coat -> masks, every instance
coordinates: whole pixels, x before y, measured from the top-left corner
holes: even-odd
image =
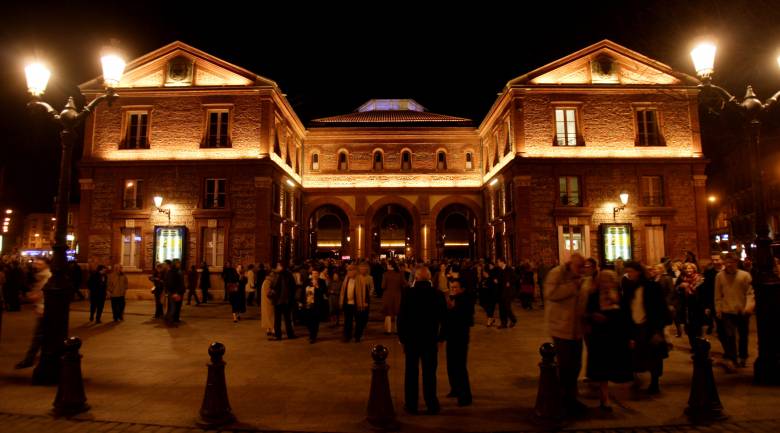
[[[582,278],[570,270],[565,263],[556,267],[549,271],[544,282],[545,318],[549,332],[552,337],[571,340],[578,340],[582,338],[584,333],[583,324],[583,318],[586,307],[588,296],[587,290],[590,285],[589,278]]]
[[[278,273],[276,281],[268,296],[271,300],[274,306],[283,305],[294,305],[296,292],[296,282],[291,272],[287,270],[283,270]]]
[[[409,345],[418,348],[431,345],[435,346],[437,342],[444,341],[445,337],[443,325],[447,309],[444,294],[433,287],[430,281],[417,281],[413,286],[405,289],[402,293],[400,309],[397,321],[399,340],[405,346]]]
[[[123,273],[120,274],[113,271],[108,277],[107,282],[107,289],[108,293],[112,298],[123,297],[125,296],[128,288],[128,280],[127,276]]]
[[[382,282],[383,298],[382,312],[384,316],[396,316],[399,314],[402,290],[407,286],[407,284],[402,273],[394,270],[391,270],[384,273]]]
[[[622,295],[621,308],[627,312],[631,329],[631,338],[635,341],[634,354],[634,367],[636,372],[652,371],[658,368],[664,358],[668,358],[668,347],[664,338],[664,327],[670,323],[670,317],[660,285],[654,281],[644,280],[634,282],[624,277],[621,283],[621,289]],[[631,317],[631,307],[637,291],[640,286],[642,287],[642,303],[645,313],[645,324],[634,323]]]
[[[305,284],[300,297],[299,302],[303,311],[306,311],[310,320],[315,318],[318,320],[326,319],[328,310],[327,284],[324,280],[320,279],[313,286],[312,282]],[[314,286],[314,304],[307,304],[307,287]]]
[[[355,304],[358,311],[363,311],[368,309],[368,305],[369,291],[368,282],[372,282],[372,278],[369,276],[361,276],[359,275],[354,278],[355,282]],[[345,277],[342,283],[339,298],[339,305],[344,306],[347,301],[347,292],[348,282],[352,279],[349,277]]]
[[[261,328],[268,330],[274,328],[274,306],[273,301],[269,297],[269,293],[271,292],[273,279],[272,275],[268,275],[264,280],[261,287],[260,313],[261,315]]]
[[[201,290],[207,290],[211,287],[210,280],[210,272],[206,266],[203,266],[202,269],[200,276],[200,283],[199,285]]]

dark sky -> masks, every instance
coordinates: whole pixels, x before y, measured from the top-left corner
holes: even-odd
[[[325,6],[311,6],[308,1],[273,10],[266,2],[159,2],[125,1],[121,7],[101,6],[109,2],[94,2],[92,7],[62,0],[51,5],[29,0],[3,7],[0,18],[0,82],[1,114],[0,167],[5,167],[5,192],[0,198],[0,206],[11,205],[27,211],[49,211],[56,188],[59,156],[57,130],[25,110],[26,94],[23,70],[25,59],[36,55],[49,61],[53,75],[44,99],[61,109],[67,95],[77,93],[74,86],[100,74],[99,49],[116,38],[129,60],[178,39],[278,82],[304,123],[314,118],[352,111],[371,97],[413,98],[432,111],[471,118],[479,123],[506,81],[607,37],[684,72],[693,73],[688,54],[693,40],[705,34],[718,38],[717,80],[741,96],[750,81],[763,99],[780,88],[780,72],[775,59],[780,51],[780,0],[730,1],[544,2],[554,6],[547,9],[532,8],[528,2],[515,2],[523,8],[514,10],[501,3],[473,2],[459,6],[454,2],[435,3],[367,2],[349,6],[324,1]],[[193,17],[191,13],[200,8],[206,12]],[[367,3],[381,4],[385,7],[368,8]]]

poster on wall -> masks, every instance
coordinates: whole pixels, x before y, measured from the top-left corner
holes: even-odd
[[[154,247],[154,263],[159,263],[164,261],[177,259],[181,261],[183,267],[185,263],[184,253],[186,242],[186,227],[182,226],[155,226]]]
[[[601,256],[605,263],[613,263],[616,259],[621,258],[625,261],[632,260],[632,228],[630,224],[603,224],[600,226]]]

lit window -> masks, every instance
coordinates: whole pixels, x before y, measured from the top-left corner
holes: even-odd
[[[437,154],[437,164],[436,166],[437,170],[445,170],[447,169],[447,165],[446,154],[444,151],[438,151]]]
[[[642,176],[641,180],[642,198],[642,202],[644,206],[664,206],[663,187],[663,180],[661,176]]]
[[[559,203],[563,206],[581,206],[581,197],[579,183],[579,178],[575,176],[561,176],[559,179]]]
[[[229,114],[228,110],[209,110],[207,114],[208,122],[204,147],[210,148],[229,147],[231,146],[229,138]]]
[[[319,170],[319,156],[317,153],[313,153],[311,159],[311,166],[312,170]]]
[[[374,152],[373,161],[373,168],[375,171],[379,171],[383,170],[383,156],[382,152],[378,150]]]
[[[125,135],[122,145],[120,147],[124,149],[144,149],[149,148],[148,133],[148,122],[149,114],[147,111],[139,112],[127,112]]]
[[[340,152],[338,156],[338,170],[340,171],[344,171],[348,170],[348,156],[346,152]]]
[[[143,207],[142,200],[142,187],[143,181],[139,179],[126,179],[124,184],[123,197],[123,209],[140,209]]]
[[[403,151],[401,157],[401,169],[405,171],[411,170],[411,152],[409,151]]]
[[[205,190],[204,208],[224,208],[226,201],[226,179],[206,179]]]
[[[224,228],[205,228],[203,231],[202,256],[204,261],[210,266],[222,267],[224,263]]]
[[[467,152],[466,155],[465,159],[466,163],[466,169],[469,170],[473,169],[473,156],[471,152]]]
[[[121,228],[121,263],[123,267],[130,268],[140,268],[141,237],[141,232],[140,228]]]
[[[637,110],[637,139],[636,146],[660,146],[664,145],[661,136],[658,123],[657,113],[655,110],[647,109],[640,110]]]
[[[559,108],[555,110],[556,136],[556,144],[559,146],[577,146],[577,134],[576,109],[572,108]]]

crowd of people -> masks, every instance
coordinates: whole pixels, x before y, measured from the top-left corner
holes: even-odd
[[[602,270],[596,260],[573,254],[565,263],[523,262],[513,267],[500,257],[496,262],[463,260],[422,263],[406,260],[373,260],[354,263],[330,259],[305,261],[286,266],[280,262],[273,267],[225,263],[220,276],[224,283],[223,300],[230,302],[233,321],[237,324],[250,305],[259,309],[262,329],[272,341],[283,340],[282,321],[287,339],[297,338],[295,323],[306,326],[310,344],[317,342],[321,321],[342,327],[342,341],[361,342],[369,320],[370,304],[381,299],[380,318],[385,335],[396,334],[405,349],[405,411],[418,414],[418,373],[421,366],[424,398],[428,413],[439,413],[440,407],[436,392],[436,374],[440,344],[445,343],[450,396],[463,406],[473,403],[467,365],[470,329],[475,323],[475,305],[482,307],[486,326],[507,329],[519,323],[511,305],[518,298],[523,309],[533,309],[536,303],[545,309],[545,322],[555,345],[562,393],[567,415],[578,416],[587,409],[578,398],[578,380],[582,368],[583,346],[587,346],[586,378],[600,385],[600,409],[611,412],[608,383],[638,383],[638,373],[649,372],[648,394],[659,394],[664,359],[668,356],[670,336],[682,338],[683,330],[693,348],[698,337],[715,329],[723,348],[724,365],[729,372],[746,365],[748,354],[748,322],[755,305],[751,282],[752,267],[749,259],[741,261],[732,253],[699,262],[690,252],[685,257],[650,265],[618,259]],[[209,264],[184,270],[177,259],[157,264],[150,278],[154,300],[154,317],[175,326],[180,322],[183,302],[197,305],[214,302]],[[39,316],[43,309],[41,289],[50,275],[46,261],[38,259],[28,270],[15,263],[5,264],[0,275],[5,309],[16,312],[22,300],[34,303]],[[91,320],[100,324],[106,298],[110,298],[114,321],[122,321],[129,280],[118,263],[109,269],[99,264],[86,278]],[[31,348],[17,368],[31,367],[40,345],[41,321],[39,317]],[[80,287],[81,269],[73,263],[70,274],[75,287]],[[76,289],[74,296],[84,296]]]

